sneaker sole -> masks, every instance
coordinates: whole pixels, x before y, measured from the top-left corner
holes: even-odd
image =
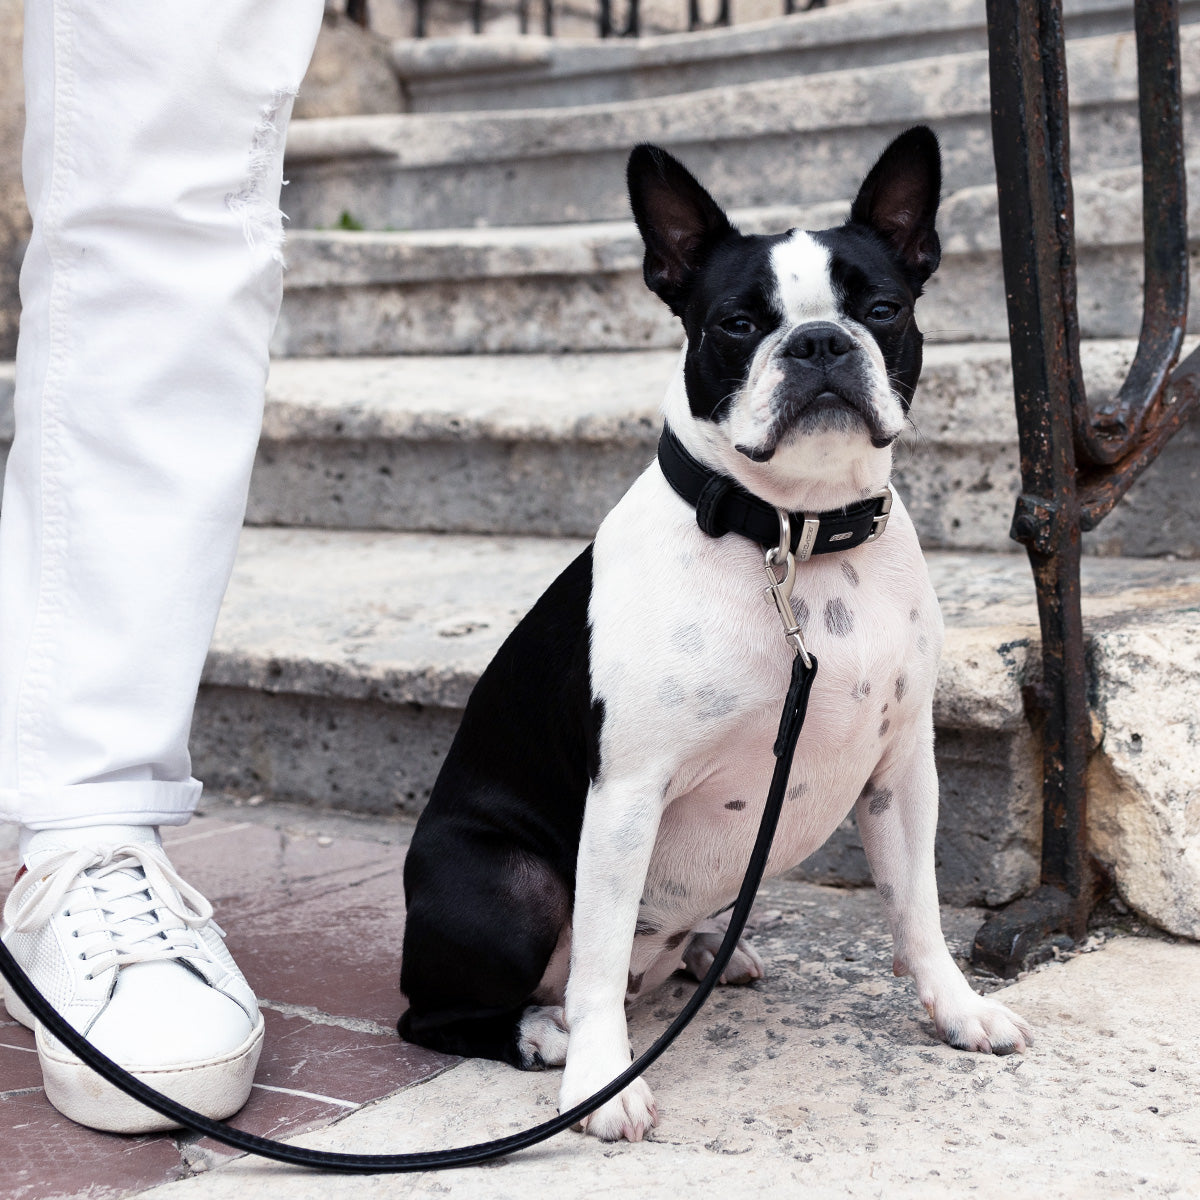
[[[79,1124],[105,1132],[136,1134],[179,1128],[177,1124],[136,1101],[98,1075],[50,1035],[17,996],[5,988],[5,1006],[11,1018],[34,1030],[46,1097],[60,1113]],[[212,1119],[225,1119],[240,1110],[248,1100],[261,1050],[265,1025],[260,1012],[255,1026],[242,1044],[220,1058],[159,1068],[127,1067],[136,1078],[172,1099]]]

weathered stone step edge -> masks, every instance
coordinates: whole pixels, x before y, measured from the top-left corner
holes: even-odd
[[[668,348],[680,345],[678,323],[643,286],[641,246],[631,221],[571,226],[444,231],[403,234],[301,232],[292,238],[284,304],[273,347],[276,357],[346,355],[544,352]],[[1137,170],[1120,170],[1075,180],[1082,333],[1085,338],[1133,337],[1141,326],[1141,188]],[[947,199],[942,222],[945,254],[920,306],[922,326],[931,340],[988,341],[1008,336],[993,187],[960,190]],[[825,227],[845,219],[846,204],[830,204],[734,212],[746,231]],[[1200,164],[1189,167],[1192,230],[1200,230]],[[1200,330],[1200,316],[1193,315],[1190,328]]]
[[[993,178],[986,54],[934,59],[918,74],[899,66],[835,73],[817,80],[785,79],[693,93],[686,97],[533,112],[364,116],[295,123],[289,142],[289,189],[284,205],[294,227],[336,227],[345,213],[367,228],[433,228],[449,225],[505,225],[617,219],[625,213],[624,168],[629,148],[638,141],[660,142],[679,153],[722,201],[733,206],[764,205],[784,197],[807,204],[852,193],[865,167],[890,135],[918,121],[933,121],[942,139],[945,176],[956,187],[988,183]],[[1139,160],[1132,37],[1126,36],[1072,42],[1072,159],[1080,173],[1131,165]],[[1200,28],[1189,27],[1182,40],[1188,113],[1200,116]]]
[[[582,540],[458,535],[247,529],[204,672],[205,685],[314,697],[461,710],[478,676],[506,635],[554,577],[586,545]],[[934,552],[926,555],[948,627],[935,711],[938,727],[1013,730],[1025,721],[1020,689],[1038,632],[1030,575],[1022,556]],[[1200,611],[1200,562],[1100,558],[1085,560],[1083,592],[1088,623],[1144,625],[1166,611]]]
[[[588,537],[651,458],[660,424],[657,405],[678,358],[673,351],[589,355],[307,360],[276,362],[269,385],[263,433],[251,483],[246,523],[287,527]],[[926,367],[909,429],[896,449],[894,478],[926,549],[1013,552],[1008,531],[1020,477],[1006,345],[959,344],[927,346]],[[1200,557],[1200,417],[1198,412],[1100,529],[1085,536],[1085,549],[1092,553]],[[1133,351],[1133,342],[1083,343],[1085,378],[1094,405],[1113,392]],[[0,369],[0,472],[6,449],[12,366]]]
[[[539,36],[403,39],[393,44],[392,61],[405,89],[411,111],[457,111],[606,102],[684,92],[788,74],[812,76],[822,72],[901,61],[913,61],[981,49],[987,43],[983,0],[885,0],[879,3],[814,11],[801,20],[780,18],[691,33],[584,42]],[[1068,38],[1118,32],[1132,27],[1132,13],[1127,0],[1068,0],[1064,10]],[[1200,4],[1183,0],[1180,21],[1195,20]]]
[[[659,405],[678,358],[677,350],[648,350],[549,355],[471,355],[277,359],[270,367],[261,439],[263,443],[386,441],[437,442],[505,442],[655,445],[661,424]],[[921,383],[912,409],[915,426],[902,436],[915,443],[948,442],[986,447],[1014,444],[1016,437],[1009,348],[1006,343],[926,343]],[[1096,405],[1114,394],[1137,346],[1132,339],[1097,339],[1080,343],[1089,400]],[[12,441],[15,364],[0,360],[0,451]]]
[[[248,523],[333,528],[413,530],[588,537],[653,455],[660,421],[658,403],[678,357],[671,350],[619,354],[287,361],[276,364],[247,515]],[[1005,552],[1014,549],[1008,532],[1020,477],[1008,350],[1003,344],[930,345],[909,428],[896,449],[894,478],[926,548]],[[1198,411],[1100,529],[1085,536],[1085,550],[1105,554],[1200,556],[1200,417]],[[1083,343],[1085,378],[1093,406],[1113,394],[1133,353],[1132,341]]]
[[[285,288],[290,291],[321,287],[439,282],[497,277],[550,276],[641,271],[643,247],[632,219],[555,225],[361,232],[293,230],[287,238]],[[1077,243],[1081,252],[1103,253],[1142,245],[1140,170],[1123,168],[1094,174],[1076,174],[1073,184]],[[957,189],[942,200],[938,223],[944,256],[995,254],[1000,249],[995,187],[988,184]],[[788,228],[820,229],[841,223],[849,213],[850,200],[731,209],[730,217],[746,233],[776,232]],[[1188,163],[1189,228],[1200,225],[1200,165]],[[930,286],[947,273],[944,264]]]
[[[654,350],[567,355],[401,356],[386,358],[282,359],[272,363],[262,437],[269,442],[318,441],[506,442],[655,445],[661,424],[659,405],[679,357],[676,351]],[[1004,343],[927,343],[922,376],[912,412],[917,425],[904,436],[915,443],[948,442],[985,447],[1016,444],[1009,346]],[[1089,398],[1096,405],[1115,393],[1137,345],[1131,339],[1101,339],[1080,344]]]
[[[986,51],[980,50],[923,62],[917,79],[904,63],[869,69],[852,68],[813,77],[766,80],[683,95],[542,111],[382,114],[292,121],[285,151],[287,172],[318,162],[386,158],[399,168],[581,154],[630,148],[627,117],[641,117],[639,125],[671,145],[758,136],[768,132],[794,134],[859,126],[889,125],[936,115],[940,119],[991,112],[987,89]],[[1082,109],[1116,100],[1136,100],[1136,65],[1130,37],[1118,33],[1074,42],[1069,53],[1071,107]],[[1186,25],[1180,32],[1186,92],[1193,95],[1196,86],[1189,69],[1200,50],[1200,32]],[[867,103],[863,91],[886,93],[887,103]]]

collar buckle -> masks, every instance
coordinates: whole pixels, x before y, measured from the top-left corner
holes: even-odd
[[[894,492],[890,482],[871,498],[881,501],[880,509],[874,518],[871,531],[865,540],[864,544],[877,540],[885,532],[892,508]]]

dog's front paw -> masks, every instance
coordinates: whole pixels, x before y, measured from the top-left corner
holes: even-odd
[[[744,938],[740,940],[719,980],[719,984],[746,985],[765,976],[765,965],[751,943]],[[692,937],[683,954],[683,962],[690,973],[698,980],[702,980],[711,966],[724,937],[723,932],[698,932]]]
[[[925,1003],[934,1022],[939,1038],[957,1049],[999,1055],[1023,1052],[1034,1044],[1032,1028],[1023,1018],[998,1002],[971,992],[969,998],[950,1004]]]
[[[631,1142],[638,1142],[658,1124],[658,1115],[652,1092],[643,1079],[638,1078],[610,1100],[581,1120],[576,1129],[595,1136],[605,1141],[615,1141],[623,1138]],[[560,1093],[559,1112],[565,1112],[586,1100],[619,1072],[615,1071],[611,1074],[587,1077],[565,1077]]]

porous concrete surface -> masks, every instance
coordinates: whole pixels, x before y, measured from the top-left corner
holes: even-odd
[[[939,134],[948,191],[994,180],[986,51],[926,60],[917,71],[907,63],[748,83],[674,96],[593,106],[491,113],[381,115],[295,122],[289,130],[285,171],[290,183],[284,207],[296,227],[334,227],[346,211],[366,228],[433,228],[616,220],[627,212],[624,168],[630,147],[641,141],[657,142],[678,154],[724,205],[741,207],[825,201],[851,195],[887,138],[917,122],[933,122]],[[1076,174],[1095,173],[1139,162],[1135,48],[1129,34],[1074,40],[1069,45],[1072,168]],[[1200,28],[1186,25],[1180,33],[1185,113],[1200,116]]]
[[[1029,1053],[1005,1058],[964,1054],[938,1043],[908,981],[891,977],[891,948],[875,893],[774,880],[762,888],[754,942],[767,963],[767,976],[748,989],[721,989],[648,1076],[659,1106],[661,1125],[643,1144],[604,1144],[572,1132],[488,1167],[397,1176],[318,1175],[246,1157],[143,1194],[156,1200],[333,1200],[341,1196],[523,1199],[532,1195],[673,1198],[681,1195],[941,1198],[1045,1196],[1066,1199],[1193,1196],[1200,1187],[1200,1104],[1195,1081],[1200,1048],[1194,998],[1200,986],[1200,946],[1153,937],[1124,918],[1093,933],[1078,956],[1045,964],[994,995],[1032,1021],[1037,1039]],[[529,1074],[479,1059],[470,1060],[295,1142],[327,1150],[386,1153],[457,1146],[511,1133],[552,1116],[556,1107],[559,1073]],[[694,984],[677,976],[631,1012],[634,1049],[647,1047],[688,995]],[[950,948],[962,958],[983,914],[978,910],[942,908]]]
[[[402,38],[393,47],[393,61],[406,90],[409,111],[454,111],[590,104],[679,93],[786,75],[804,75],[979,50],[986,45],[984,1],[970,0],[868,0],[853,7],[832,7],[804,14],[802,19],[780,17],[722,28],[638,38],[583,41],[537,36]],[[1064,6],[1067,37],[1089,36],[1132,29],[1132,12],[1125,0],[1069,0]],[[1194,19],[1200,5],[1185,2],[1181,7],[1181,20]]]
[[[659,404],[678,361],[673,350],[579,355],[434,356],[391,359],[282,360],[273,365],[248,517],[251,523],[340,528],[589,536],[652,456],[660,430]],[[1000,343],[930,344],[908,428],[896,450],[894,479],[926,548],[1013,551],[1008,530],[1020,480],[1008,346]],[[1085,543],[1095,553],[1200,555],[1200,411],[1118,509]],[[1094,408],[1114,394],[1134,353],[1133,341],[1091,341],[1081,347],[1088,394]],[[4,435],[3,399],[0,395],[0,442]]]
[[[642,246],[632,221],[557,226],[362,233],[299,231],[289,239],[284,304],[273,345],[277,355],[451,354],[672,348],[681,343],[678,321],[643,285]],[[1136,337],[1142,321],[1141,181],[1135,168],[1075,179],[1081,332],[1084,339]],[[922,327],[931,338],[947,341],[1003,341],[1008,335],[994,186],[964,188],[946,198],[939,219],[944,257],[917,310]],[[731,215],[746,232],[777,232],[791,227],[822,228],[843,222],[849,203],[830,203],[736,211]],[[1200,228],[1200,165],[1188,168],[1192,229]]]
[[[273,364],[248,510],[249,523],[346,529],[589,536],[652,456],[661,425],[658,405],[677,363],[676,351],[618,353],[280,360]],[[1020,477],[1008,347],[1001,343],[930,343],[908,430],[896,449],[894,479],[927,549],[1016,551],[1007,534]],[[1169,444],[1159,460],[1085,544],[1093,553],[1200,556],[1200,411]],[[1089,399],[1095,407],[1114,393],[1133,355],[1133,341],[1086,341],[1081,348]],[[12,363],[0,365],[0,472],[11,433]]]

